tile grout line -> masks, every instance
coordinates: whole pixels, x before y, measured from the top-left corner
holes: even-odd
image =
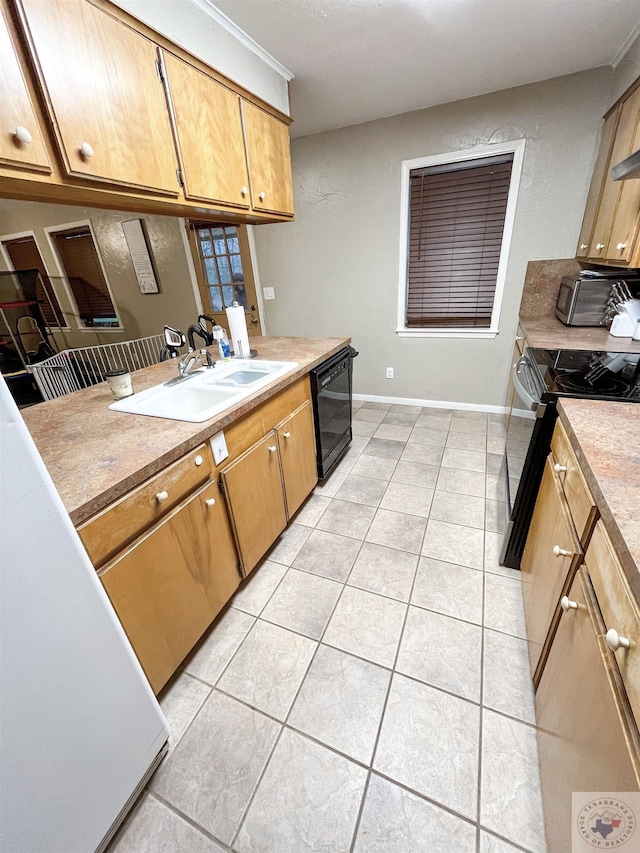
[[[231,847],[207,830],[161,795],[154,791],[149,791],[148,795],[153,797],[163,804],[167,808],[206,837],[213,841],[225,850],[230,851]]]

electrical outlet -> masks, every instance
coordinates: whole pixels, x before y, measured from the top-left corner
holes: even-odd
[[[210,444],[216,465],[219,464],[229,456],[225,438],[223,430],[213,436],[210,440]]]
[[[275,289],[272,287],[263,287],[263,295],[265,300],[275,300]]]
[[[387,367],[386,370],[386,378],[389,379],[393,379],[394,377],[394,368],[392,367]]]

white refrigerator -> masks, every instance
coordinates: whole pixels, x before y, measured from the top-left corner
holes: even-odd
[[[90,853],[103,849],[165,751],[168,732],[165,719],[3,379],[0,388],[0,850],[15,853]]]

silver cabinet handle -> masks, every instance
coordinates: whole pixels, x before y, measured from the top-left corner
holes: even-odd
[[[529,388],[524,388],[523,379],[528,375],[530,376],[531,367],[526,356],[522,356],[516,363],[513,368],[513,373],[512,377],[515,388],[522,399],[532,410],[536,409],[541,400],[534,396],[531,389],[531,382],[529,382]]]

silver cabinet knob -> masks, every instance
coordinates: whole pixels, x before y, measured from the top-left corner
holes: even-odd
[[[243,186],[240,191],[242,196],[246,196],[248,193],[248,188],[247,186]]]
[[[197,455],[194,461],[196,466],[201,466],[203,463],[203,458],[201,455]]]
[[[205,503],[207,507],[211,507],[215,506],[216,502],[217,501],[213,498],[209,498],[205,500]]]
[[[262,201],[265,199],[266,195],[264,191],[263,191],[259,193],[259,200]]]
[[[21,144],[27,145],[32,142],[32,136],[28,129],[22,126],[17,126],[14,132],[15,137]]]
[[[167,500],[169,496],[167,491],[162,491],[156,494],[156,499],[159,503],[163,502]]]
[[[555,472],[559,473],[568,471],[567,470],[567,466],[563,465],[559,463],[555,463],[553,467]]]
[[[553,552],[554,556],[558,557],[563,556],[571,556],[571,551],[566,550],[562,548],[558,545],[553,546]]]
[[[611,628],[607,632],[605,636],[605,642],[610,649],[615,652],[620,648],[629,649],[630,647],[630,640],[627,638],[619,635],[615,629]]]
[[[566,595],[561,598],[560,604],[563,611],[567,612],[570,610],[578,610],[578,603],[570,599]]]
[[[83,142],[80,148],[80,152],[84,159],[91,159],[94,155],[94,150],[92,146],[87,142]]]
[[[277,449],[278,448],[274,445],[272,445],[268,447],[268,451],[271,453],[275,453]]]

